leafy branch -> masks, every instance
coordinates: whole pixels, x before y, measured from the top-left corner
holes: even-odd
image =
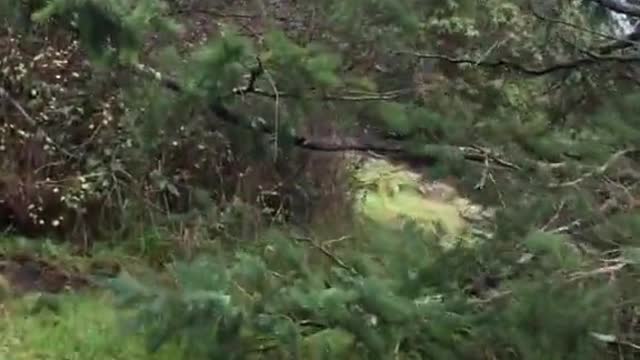
[[[611,40],[608,44],[601,46],[596,49],[597,53],[603,55],[607,55],[619,50],[623,50],[627,48],[640,45],[640,29],[636,29],[622,37],[620,37],[608,34],[589,28],[558,18],[550,18],[538,12],[535,8],[534,4],[530,2],[529,6],[534,17],[540,20],[548,23],[561,25],[570,28],[586,33],[597,36],[601,38]]]
[[[439,156],[433,153],[409,150],[406,145],[400,142],[384,141],[372,138],[345,136],[337,138],[333,137],[309,137],[298,134],[292,134],[292,143],[296,146],[303,149],[326,152],[342,152],[346,151],[365,152],[374,152],[386,155],[398,155],[405,156],[431,164],[435,164],[441,160]],[[218,99],[214,99],[208,103],[208,109],[222,121],[233,125],[260,132],[265,135],[275,136],[276,130],[264,121],[252,121],[231,110]],[[436,148],[452,154],[458,154],[466,160],[484,164],[488,159],[494,164],[501,168],[520,169],[517,165],[501,159],[493,153],[486,150],[471,146],[435,145],[423,145],[422,148]],[[170,78],[147,66],[139,65],[137,69],[142,74],[157,79],[165,88],[177,93],[184,92],[183,86],[175,79]]]

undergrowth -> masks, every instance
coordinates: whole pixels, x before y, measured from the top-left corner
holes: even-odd
[[[179,359],[179,354],[166,347],[163,352],[151,355],[146,352],[143,340],[139,335],[127,333],[122,328],[121,315],[113,306],[109,296],[99,293],[71,294],[61,295],[49,300],[48,306],[41,306],[42,300],[36,294],[20,300],[2,304],[0,312],[0,359],[12,360],[61,359],[71,360],[162,359]],[[50,305],[53,301],[57,305]]]
[[[169,270],[176,282],[173,286],[159,285],[151,272],[142,277],[121,276],[112,285],[123,309],[135,309],[135,324],[145,332],[149,351],[160,351],[166,346],[178,346],[185,358],[284,359],[315,359],[328,358],[351,359],[484,359],[488,358],[561,359],[600,359],[608,352],[607,338],[615,337],[617,326],[615,305],[623,284],[601,281],[608,272],[594,273],[585,270],[598,266],[598,260],[578,253],[559,236],[533,232],[523,242],[526,260],[508,250],[496,252],[493,245],[481,241],[475,245],[442,246],[434,235],[410,225],[399,231],[368,224],[361,233],[350,239],[315,239],[282,232],[266,234],[262,241],[221,254],[200,257],[192,263],[177,262]],[[620,269],[630,261],[619,259]]]
[[[626,57],[633,47],[602,34],[620,24],[606,17],[610,9],[640,19],[639,11],[623,0],[558,2],[535,9],[515,0],[400,2],[392,0],[235,2],[86,0],[0,0],[0,227],[10,236],[32,237],[40,242],[1,240],[0,284],[16,297],[3,302],[7,357],[114,358],[259,359],[592,359],[638,357],[638,288],[639,170],[636,57]],[[428,187],[423,179],[378,161],[355,175],[350,167],[354,151],[424,170],[456,187]],[[458,190],[489,210],[474,209],[475,220],[459,213],[470,202],[456,197]],[[106,285],[116,294],[113,303],[92,290]],[[625,37],[637,39],[636,28]]]

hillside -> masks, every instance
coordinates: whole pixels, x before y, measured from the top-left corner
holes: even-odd
[[[0,8],[0,358],[19,359],[487,359],[631,359],[638,356],[638,254],[640,174],[638,105],[640,8],[634,1],[612,0],[559,1],[467,0],[432,2],[379,0],[327,1],[260,0],[239,2],[194,0],[2,0]]]

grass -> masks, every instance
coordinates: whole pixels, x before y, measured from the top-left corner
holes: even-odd
[[[464,229],[465,223],[460,217],[456,206],[448,203],[430,200],[411,192],[402,192],[392,196],[388,196],[381,194],[368,194],[362,206],[363,213],[377,222],[391,224],[399,224],[403,218],[408,218],[429,227],[433,227],[435,223],[440,223],[448,233],[459,233]]]
[[[34,359],[68,360],[161,359],[177,359],[179,355],[168,350],[159,354],[149,355],[140,336],[129,333],[122,328],[123,320],[117,317],[123,313],[115,308],[108,293],[102,290],[82,290],[76,293],[69,293],[41,296],[34,292],[21,297],[4,299],[0,298],[0,360],[29,360]],[[135,257],[129,256],[118,248],[98,248],[92,257],[74,256],[70,246],[42,239],[36,241],[17,237],[7,237],[0,240],[0,253],[6,256],[26,254],[36,258],[44,259],[49,263],[68,270],[75,269],[83,273],[88,273],[92,263],[103,261],[115,262],[125,264],[128,271],[135,273],[139,270],[145,268],[145,260]],[[33,312],[43,304],[46,306],[39,311]]]
[[[21,360],[42,359],[63,360],[152,359],[175,359],[179,356],[170,349],[158,354],[148,355],[140,338],[134,335],[128,335],[121,327],[116,310],[112,305],[108,296],[97,293],[59,295],[56,301],[60,308],[54,310],[44,309],[36,314],[32,312],[37,301],[35,296],[3,304],[0,316],[0,360]]]
[[[358,180],[363,188],[368,190],[362,190],[362,199],[357,206],[357,210],[367,217],[377,222],[394,227],[401,226],[404,219],[410,219],[428,228],[434,228],[434,223],[439,223],[448,234],[459,234],[465,230],[466,223],[460,215],[461,208],[459,202],[432,198],[419,191],[420,180],[415,174],[400,167],[394,166],[385,161],[374,160],[367,164],[357,175]]]
[[[85,292],[56,295],[57,308],[33,313],[34,306],[38,301],[34,295],[19,299],[12,299],[0,304],[0,360],[27,360],[43,359],[62,360],[165,359],[180,359],[177,349],[167,348],[158,354],[149,355],[140,336],[123,331],[119,317],[122,313],[116,310],[107,294],[101,291]],[[401,225],[405,217],[427,226],[433,226],[434,222],[440,222],[447,232],[458,234],[465,228],[465,222],[459,214],[459,206],[454,203],[430,198],[418,191],[419,182],[414,174],[386,163],[376,161],[371,163],[358,174],[360,182],[368,189],[372,189],[358,206],[358,210],[366,216],[382,224],[394,227]],[[131,257],[124,249],[103,249],[93,254],[92,259],[71,255],[71,249],[62,244],[56,244],[45,240],[36,242],[18,238],[0,241],[0,254],[26,253],[49,260],[66,267],[73,267],[81,271],[87,271],[91,262],[102,259],[126,264],[127,269],[145,267],[144,256]]]

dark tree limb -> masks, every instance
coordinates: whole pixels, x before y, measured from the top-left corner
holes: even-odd
[[[242,94],[250,92],[255,92],[256,90],[255,85],[258,80],[264,73],[264,68],[261,59],[258,57],[256,57],[257,65],[251,69],[249,76],[249,80],[247,84],[244,88],[238,89],[234,89],[233,92],[235,94]]]
[[[596,49],[596,52],[602,55],[607,55],[619,50],[622,50],[634,46],[640,45],[640,27],[637,26],[632,32],[622,37],[615,36],[598,31],[561,19],[548,17],[536,11],[534,4],[530,2],[529,7],[533,16],[540,20],[548,23],[562,25],[570,28],[606,39],[611,40],[611,42]]]
[[[590,0],[595,3],[614,12],[625,15],[633,17],[640,17],[640,5],[633,4],[627,1],[623,0]]]
[[[547,23],[560,25],[593,35],[606,39],[615,41],[622,40],[615,36],[608,34],[580,25],[565,20],[560,18],[554,17],[549,17],[544,15],[538,11],[535,7],[534,1],[530,1],[528,5],[529,8],[534,17],[541,21],[547,22]]]
[[[493,60],[479,60],[468,58],[460,58],[439,54],[428,54],[415,52],[402,51],[398,53],[411,55],[423,59],[433,59],[440,60],[455,64],[465,64],[493,68],[502,68],[507,69],[531,76],[541,76],[550,74],[565,70],[573,70],[587,66],[592,66],[607,63],[619,63],[623,64],[634,63],[640,63],[640,56],[615,56],[601,55],[586,51],[587,56],[580,58],[557,63],[546,66],[538,67],[529,66],[508,60],[503,59]]]
[[[640,28],[636,27],[634,31],[628,34],[623,38],[612,42],[606,45],[599,48],[598,51],[601,54],[605,55],[610,54],[616,51],[623,50],[631,47],[640,45]]]

